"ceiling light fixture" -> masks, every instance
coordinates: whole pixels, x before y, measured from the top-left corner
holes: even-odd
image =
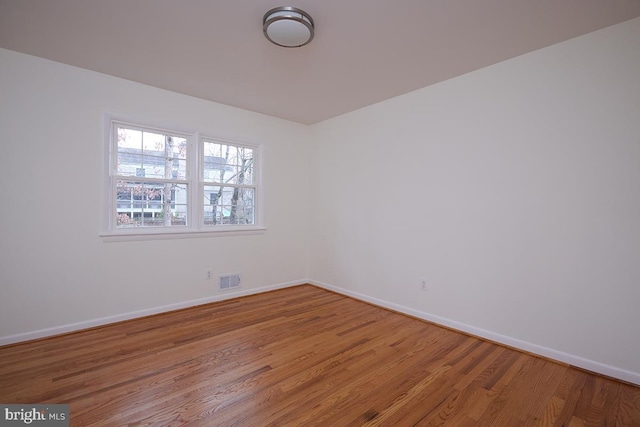
[[[310,15],[304,11],[294,7],[284,6],[269,10],[264,16],[263,21],[263,31],[267,39],[278,46],[287,47],[300,47],[309,43],[314,38],[314,22]]]

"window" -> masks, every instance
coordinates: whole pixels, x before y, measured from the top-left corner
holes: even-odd
[[[189,134],[121,122],[113,120],[110,124],[109,145],[108,207],[109,211],[106,235],[144,235],[181,233],[260,230],[258,203],[258,147]]]
[[[227,143],[204,139],[202,143],[204,153],[203,158],[204,208],[204,224],[208,225],[227,224],[242,225],[255,224],[255,211],[256,189],[254,174],[254,149],[250,147],[231,145]]]

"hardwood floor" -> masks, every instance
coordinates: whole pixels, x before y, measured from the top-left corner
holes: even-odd
[[[170,425],[211,426],[418,426],[436,425],[465,426],[640,426],[640,388],[490,343],[308,285],[304,285],[107,326],[43,340],[0,348],[0,403],[70,403],[72,426]]]

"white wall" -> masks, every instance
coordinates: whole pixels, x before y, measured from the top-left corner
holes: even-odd
[[[639,383],[640,379],[640,53],[640,18],[532,53],[323,122],[313,127],[312,174],[310,277],[320,284],[541,353]],[[419,278],[428,277],[429,291],[419,291]]]
[[[244,289],[250,292],[312,279],[314,283],[640,384],[640,309],[640,43],[639,18],[308,127],[0,49],[0,125],[3,166],[0,184],[0,343],[97,323],[177,305],[220,297],[213,281],[204,280],[204,270],[211,267],[215,274],[242,272]],[[267,233],[262,235],[174,240],[105,243],[100,237],[103,119],[106,112],[164,125],[204,131],[213,135],[264,144]],[[428,277],[429,291],[419,291],[419,278]]]
[[[42,335],[42,331],[53,327],[53,332],[90,325],[98,319],[107,321],[194,301],[219,297],[216,280],[205,281],[205,270],[211,268],[214,275],[241,272],[244,292],[303,281],[307,277],[308,183],[308,127],[166,91],[6,50],[0,50],[0,116],[2,176],[0,183],[0,336],[5,342]],[[111,113],[166,127],[174,126],[247,142],[263,144],[266,234],[247,236],[105,243],[100,237],[103,170],[104,113]],[[291,180],[292,175],[306,178]]]

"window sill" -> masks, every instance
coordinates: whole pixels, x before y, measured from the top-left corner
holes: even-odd
[[[163,240],[182,239],[197,238],[220,237],[254,235],[263,234],[268,230],[264,227],[257,226],[249,228],[236,228],[232,227],[224,229],[212,230],[184,231],[141,232],[132,231],[111,233],[101,233],[100,236],[105,243],[112,242],[138,241],[155,240]]]

